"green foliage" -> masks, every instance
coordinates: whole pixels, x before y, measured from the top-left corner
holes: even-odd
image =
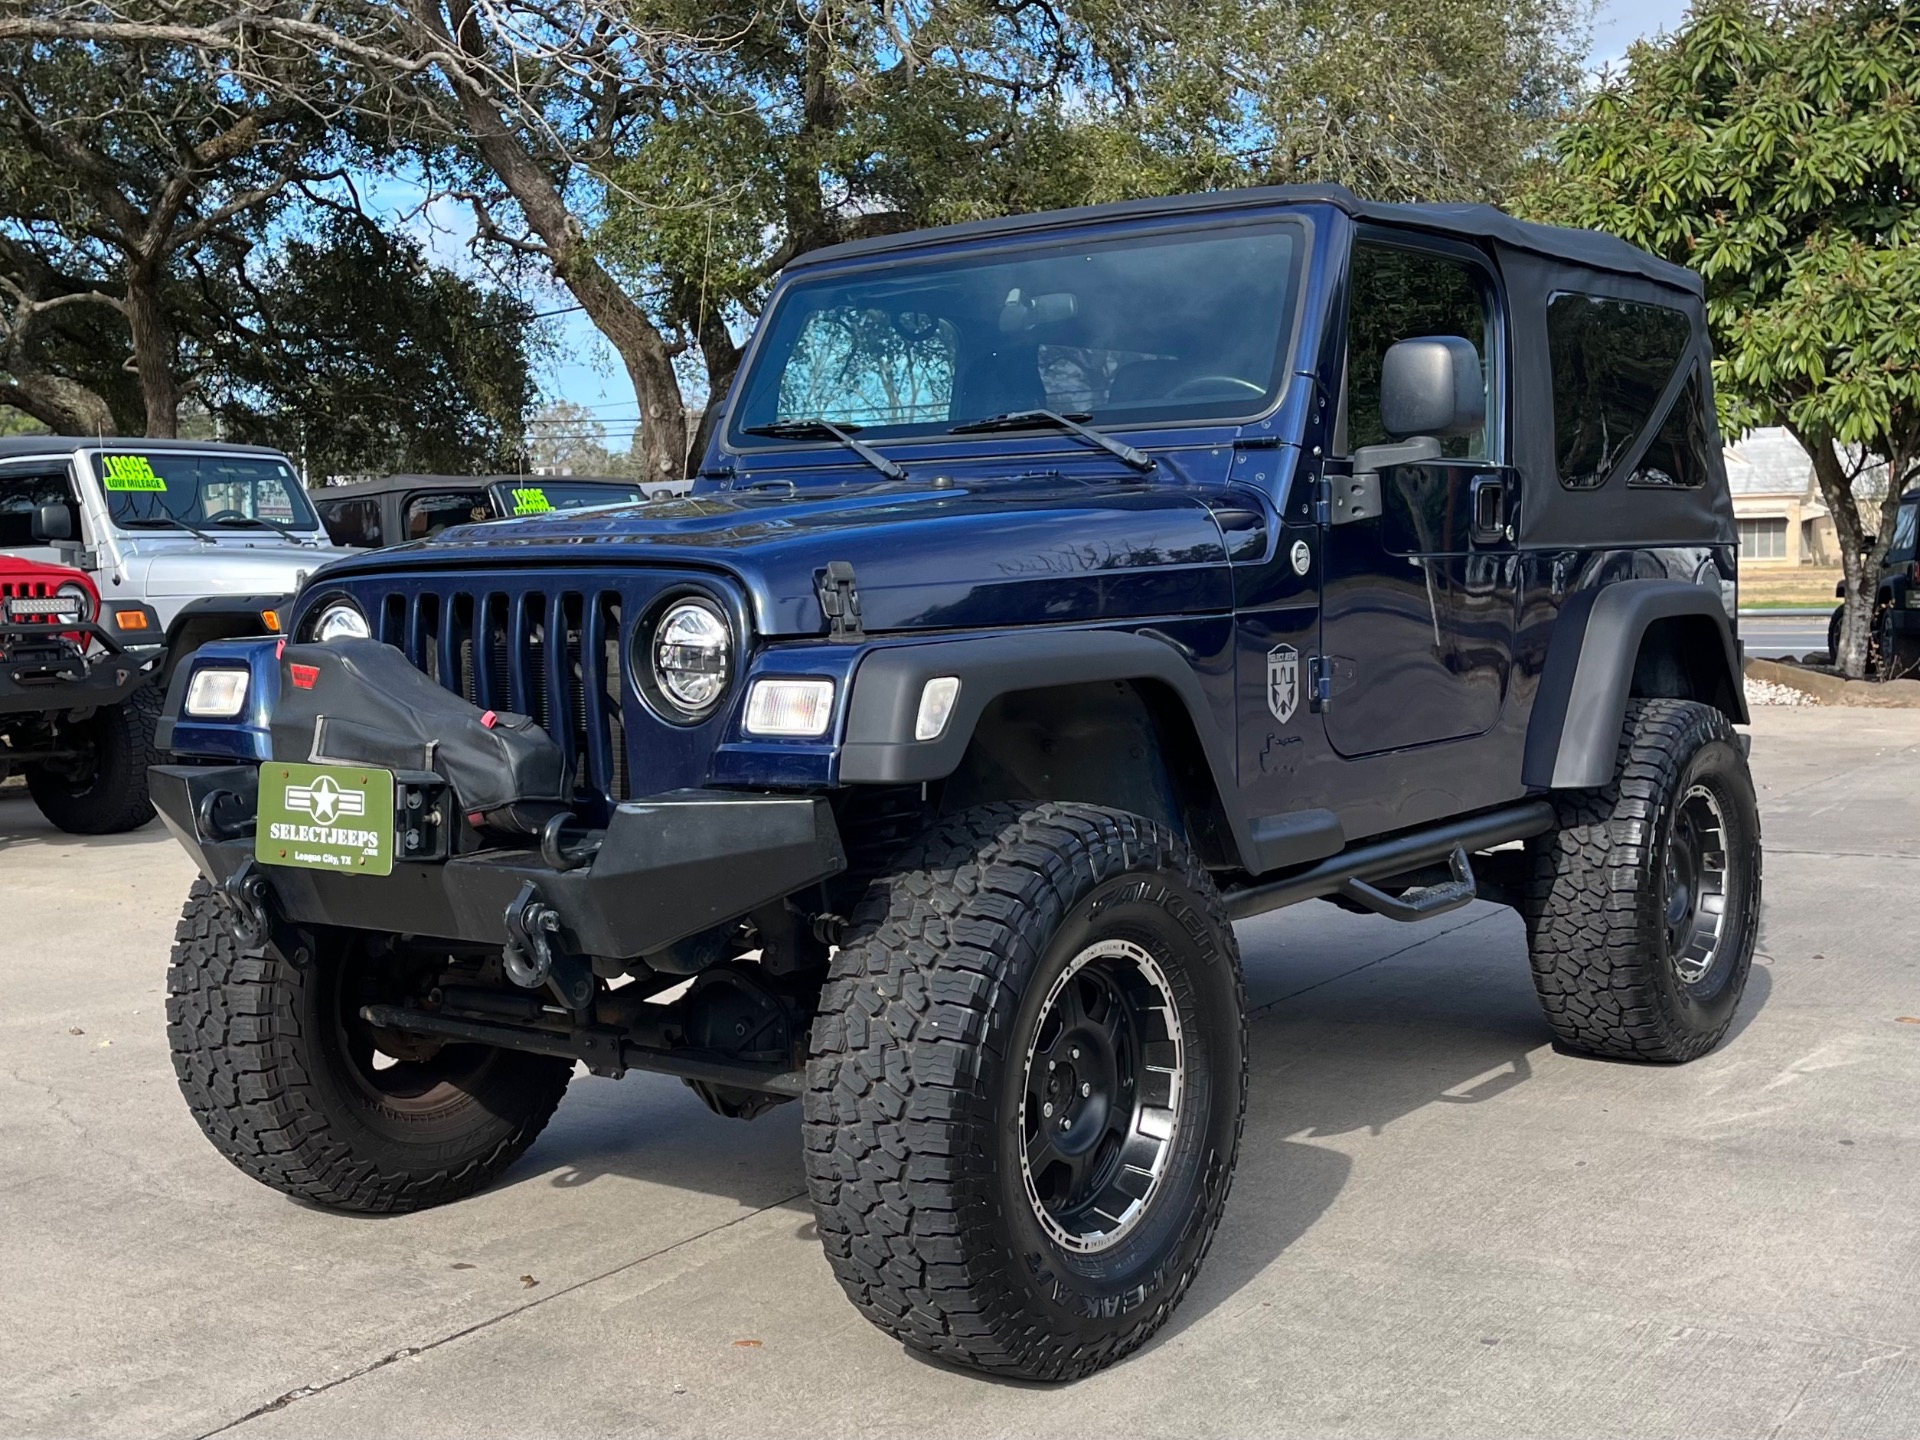
[[[208,402],[231,438],[272,444],[305,457],[311,474],[430,473],[493,473],[518,469],[525,441],[525,418],[536,392],[525,347],[532,310],[517,298],[427,264],[417,244],[355,220],[341,219],[319,228],[311,238],[289,240],[247,288],[250,310],[210,337],[210,372],[220,380]]]
[[[594,243],[666,327],[702,350],[711,380],[723,384],[734,360],[715,316],[739,332],[757,311],[779,266],[794,253],[861,235],[1143,195],[1261,183],[1339,180],[1381,198],[1490,199],[1502,197],[1541,149],[1577,78],[1584,0],[1309,0],[1057,0],[1013,5],[996,0],[922,0],[914,5],[827,0],[775,7],[652,0],[634,14],[655,29],[710,35],[718,51],[649,109],[607,162],[608,203]]]
[[[1920,475],[1920,148],[1920,8],[1910,0],[1702,0],[1679,33],[1657,44],[1639,44],[1560,137],[1558,166],[1525,201],[1539,217],[1611,231],[1698,271],[1705,278],[1722,426],[1733,434],[1755,425],[1785,424],[1806,444],[1840,537],[1849,595],[1843,668],[1861,673],[1874,596],[1899,495]],[[1877,456],[1892,475],[1878,518],[1862,519],[1853,489],[1854,475]]]
[[[1920,425],[1920,201],[1912,185],[1920,158],[1920,9],[1911,4],[1770,5],[1741,0],[1705,0],[1682,31],[1662,45],[1641,44],[1561,137],[1559,170],[1527,200],[1527,208],[1543,217],[1608,230],[1700,272],[1707,282],[1723,417],[1732,431],[1775,422],[1881,453],[1914,454]]]

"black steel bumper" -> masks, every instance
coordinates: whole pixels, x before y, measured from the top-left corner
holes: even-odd
[[[98,624],[81,622],[54,630],[46,624],[0,624],[0,715],[58,711],[116,705],[153,678],[165,654],[159,644],[144,650],[127,649]],[[88,654],[68,635],[85,635],[99,644]]]
[[[503,945],[509,940],[507,915],[531,884],[538,900],[558,913],[560,943],[574,954],[632,959],[772,903],[845,870],[846,858],[830,807],[823,798],[687,790],[620,804],[587,863],[563,871],[545,862],[538,849],[487,850],[439,861],[398,861],[389,876],[343,874],[266,864],[256,865],[276,917],[297,925],[321,925]],[[151,795],[161,817],[212,881],[224,885],[253,859],[257,766],[159,766],[151,771]]]

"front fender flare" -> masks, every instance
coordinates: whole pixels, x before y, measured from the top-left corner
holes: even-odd
[[[1243,868],[1257,874],[1338,851],[1345,838],[1334,815],[1315,809],[1251,822],[1238,792],[1231,737],[1221,733],[1188,658],[1169,641],[1145,632],[1106,630],[1039,630],[878,647],[863,658],[853,678],[838,776],[847,784],[904,784],[944,779],[958,768],[985,708],[1000,696],[1016,692],[1103,681],[1154,682],[1164,686],[1183,705],[1205,756],[1213,788]],[[937,739],[916,741],[914,730],[922,690],[929,679],[955,675],[962,681],[953,714]]]

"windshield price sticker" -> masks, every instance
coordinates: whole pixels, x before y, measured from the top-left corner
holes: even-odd
[[[164,492],[168,489],[165,480],[156,473],[148,457],[137,455],[110,455],[103,458],[104,486],[107,491],[138,492]]]
[[[259,778],[256,856],[262,863],[380,876],[391,874],[394,855],[394,782],[392,772],[376,768],[270,763],[262,767]]]
[[[518,516],[550,512],[553,508],[543,488],[537,487],[523,487],[512,489],[513,507],[513,515]]]

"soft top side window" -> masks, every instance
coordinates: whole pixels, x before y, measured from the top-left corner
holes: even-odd
[[[1661,487],[1691,487],[1705,482],[1703,396],[1697,375],[1690,378],[1664,416],[1655,412],[1691,346],[1691,324],[1684,312],[1661,304],[1561,291],[1548,299],[1547,318],[1557,469],[1562,485],[1569,489],[1593,489],[1605,484],[1651,426],[1662,427],[1631,484]]]
[[[1398,341],[1431,337],[1459,337],[1471,342],[1480,357],[1489,423],[1473,434],[1449,436],[1440,441],[1446,458],[1493,459],[1493,420],[1501,411],[1492,387],[1496,330],[1490,279],[1484,269],[1473,261],[1437,250],[1415,249],[1363,240],[1355,244],[1351,259],[1344,452],[1392,441],[1381,420],[1381,373],[1386,352]]]
[[[408,540],[431,538],[451,526],[488,520],[495,517],[489,498],[481,491],[420,491],[408,498],[405,510],[405,535]]]
[[[377,548],[382,544],[381,525],[381,503],[377,496],[330,501],[323,498],[317,501],[317,507],[332,542],[338,545],[361,548]]]

